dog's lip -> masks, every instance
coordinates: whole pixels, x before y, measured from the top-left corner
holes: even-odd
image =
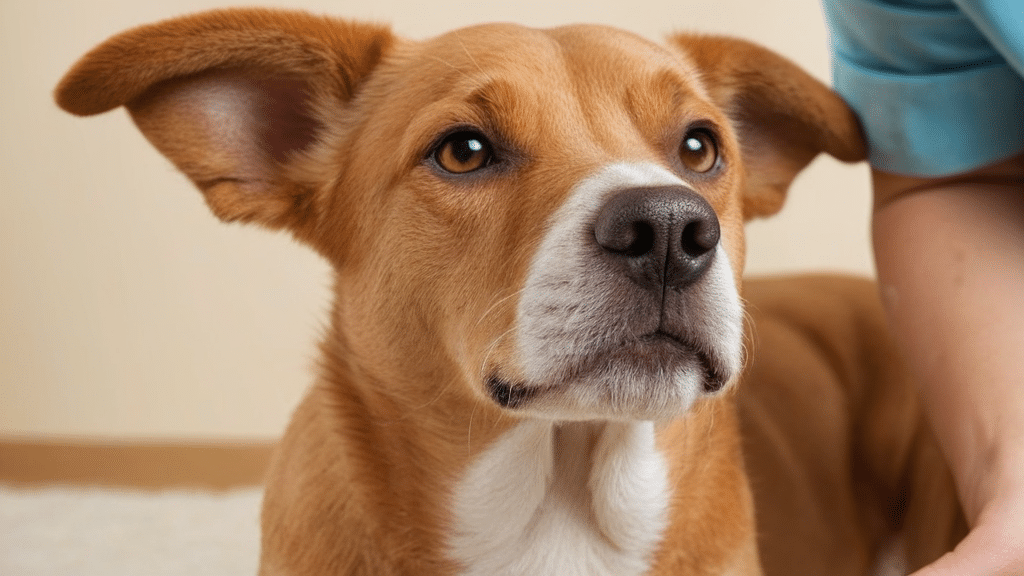
[[[599,370],[610,361],[609,357],[620,356],[626,354],[633,356],[636,361],[652,361],[656,363],[667,363],[669,356],[682,359],[687,357],[697,362],[702,372],[701,386],[704,393],[711,394],[724,388],[729,379],[727,371],[722,369],[714,354],[693,340],[659,329],[649,333],[620,341],[613,345],[604,346],[598,351],[585,357],[565,372],[559,383],[537,385],[506,379],[495,372],[486,379],[487,392],[494,401],[504,408],[516,409],[548,391],[561,388],[563,383],[581,379],[588,373]]]
[[[486,381],[487,392],[490,396],[499,406],[509,409],[516,409],[543,392],[547,387],[530,386],[524,383],[511,381],[493,373]]]
[[[653,345],[667,345],[678,349],[683,353],[692,354],[698,362],[703,372],[702,388],[705,393],[713,393],[722,389],[729,379],[713,353],[708,350],[706,346],[690,338],[678,335],[664,329],[659,328],[653,332],[641,336],[635,340],[642,345],[649,343]],[[622,346],[630,346],[628,342]]]

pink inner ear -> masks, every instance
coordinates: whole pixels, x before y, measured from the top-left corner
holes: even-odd
[[[218,70],[191,77],[164,82],[144,96],[134,112],[142,114],[140,126],[161,150],[198,181],[221,178],[252,182],[271,182],[277,180],[279,165],[314,141],[320,125],[309,113],[308,85],[301,80],[281,78],[261,78],[242,70]]]
[[[287,79],[260,79],[252,82],[258,95],[257,100],[259,108],[256,114],[260,125],[259,140],[275,161],[285,162],[291,154],[304,149],[314,141],[321,124],[310,115],[308,99],[309,86],[301,80]]]

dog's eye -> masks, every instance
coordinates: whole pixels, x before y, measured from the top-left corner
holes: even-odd
[[[691,171],[701,173],[710,172],[719,162],[718,147],[712,134],[707,129],[693,129],[686,133],[680,147],[679,156],[684,166]]]
[[[479,133],[470,131],[465,131],[452,134],[445,138],[436,149],[433,155],[434,159],[440,167],[451,173],[462,174],[474,171],[488,166],[493,161],[493,150],[487,139]]]

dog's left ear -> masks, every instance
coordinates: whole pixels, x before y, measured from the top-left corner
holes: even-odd
[[[771,215],[781,208],[788,188],[797,173],[822,151],[849,163],[866,158],[866,145],[856,116],[838,95],[790,61],[771,51],[746,41],[724,37],[689,35],[676,35],[669,41],[690,56],[699,68],[713,100],[734,119],[739,134],[747,175],[743,214],[747,218]]]

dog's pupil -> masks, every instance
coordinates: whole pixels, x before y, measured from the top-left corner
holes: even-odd
[[[460,140],[453,143],[453,154],[457,161],[461,163],[468,163],[478,154],[484,151],[484,146],[482,142],[475,138],[469,138],[464,140]]]

